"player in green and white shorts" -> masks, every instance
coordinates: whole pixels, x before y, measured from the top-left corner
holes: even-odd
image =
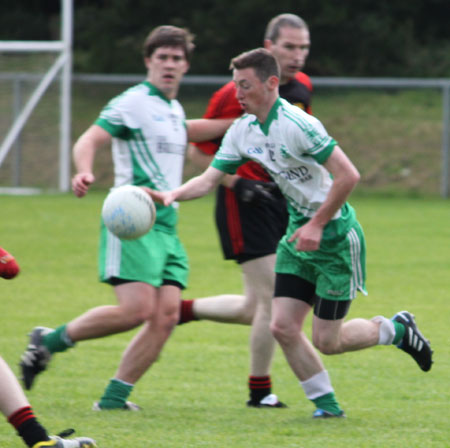
[[[115,285],[122,283],[133,281],[145,282],[157,288],[163,285],[171,284],[183,289],[187,286],[189,267],[188,258],[184,248],[176,232],[170,233],[154,227],[147,235],[135,240],[120,240],[110,233],[102,223],[99,261],[100,277],[102,281]]]
[[[188,261],[186,253],[177,236],[177,203],[165,208],[158,203],[156,220],[150,232],[135,241],[122,241],[113,235],[102,225],[99,258],[100,280],[113,285],[118,304],[96,307],[54,330],[38,326],[30,333],[30,342],[22,358],[21,367],[26,389],[31,389],[37,374],[44,370],[54,354],[66,350],[79,341],[107,336],[142,326],[125,351],[119,366],[99,402],[94,403],[94,410],[113,409],[138,410],[139,406],[127,401],[134,385],[158,357],[178,320],[181,291],[186,287],[188,274]],[[187,30],[171,26],[160,26],[151,32],[144,43],[144,60],[147,71],[147,79],[111,100],[101,112],[97,120],[77,141],[74,147],[74,159],[77,172],[71,181],[75,196],[83,197],[95,179],[93,172],[96,150],[111,143],[114,166],[114,187],[130,184],[147,189],[167,190],[179,186],[181,182],[187,141],[203,141],[223,135],[231,120],[186,120],[182,106],[176,99],[181,79],[188,69],[190,55],[193,49],[192,36]]]
[[[256,49],[232,59],[233,77],[237,90],[237,98],[247,114],[236,120],[227,133],[210,167],[202,174],[176,189],[165,193],[154,191],[151,196],[165,205],[202,196],[216,186],[226,174],[234,174],[237,168],[250,159],[264,166],[287,199],[290,218],[288,229],[277,248],[276,281],[272,311],[271,329],[307,396],[316,405],[315,418],[341,417],[345,416],[336,399],[330,378],[320,358],[303,331],[304,320],[314,308],[312,339],[315,347],[325,354],[335,354],[367,348],[378,344],[387,345],[394,344],[412,356],[422,370],[429,371],[432,363],[432,352],[429,343],[419,331],[411,314],[405,311],[397,313],[391,320],[380,315],[371,320],[361,319],[343,321],[358,290],[365,293],[365,249],[364,236],[353,209],[345,200],[359,180],[359,172],[318,120],[280,98],[278,94],[279,70],[276,60],[266,49]]]
[[[315,294],[319,297],[333,301],[349,301],[355,297],[358,290],[366,293],[364,284],[365,280],[365,241],[363,231],[361,227],[354,216],[354,211],[348,203],[343,206],[342,211],[352,217],[352,224],[350,229],[345,228],[344,232],[339,230],[340,220],[331,221],[326,227],[321,241],[320,250],[312,251],[298,251],[289,240],[293,233],[307,221],[301,222],[291,219],[286,235],[280,241],[277,252],[276,273],[280,276],[285,274],[299,277],[315,285]]]

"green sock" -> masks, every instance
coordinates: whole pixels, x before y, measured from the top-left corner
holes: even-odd
[[[405,326],[401,323],[396,321],[393,321],[395,332],[395,336],[393,341],[392,344],[397,345],[403,338],[406,330]]]
[[[334,393],[330,391],[330,393],[324,395],[316,398],[312,400],[318,409],[322,409],[336,415],[340,413],[341,409],[337,401]]]
[[[111,379],[110,382],[106,388],[104,394],[101,398],[99,402],[100,408],[105,409],[112,409],[123,408],[129,395],[132,393],[133,385],[125,383],[119,380]]]
[[[61,352],[65,351],[69,348],[74,346],[74,343],[70,339],[67,334],[66,330],[67,324],[64,324],[57,328],[53,331],[43,337],[43,342],[44,344],[50,352],[52,354],[56,352]]]

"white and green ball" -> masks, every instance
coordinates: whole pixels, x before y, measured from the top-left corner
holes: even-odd
[[[102,209],[102,216],[104,223],[109,230],[120,239],[132,240],[140,237],[147,233],[152,227],[155,221],[156,215],[156,209],[152,199],[144,190],[139,187],[131,185],[126,185],[112,189],[104,201]]]

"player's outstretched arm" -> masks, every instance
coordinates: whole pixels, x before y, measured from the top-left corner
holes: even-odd
[[[151,196],[153,200],[166,206],[170,205],[175,201],[185,201],[201,197],[207,194],[217,186],[225,175],[225,173],[215,168],[210,166],[202,174],[191,179],[176,189],[170,191],[164,192],[157,191],[146,188],[143,189]]]
[[[73,150],[73,159],[77,172],[72,179],[72,190],[77,197],[83,197],[87,192],[91,184],[95,181],[95,177],[93,173],[93,168],[94,160],[97,149],[111,142],[111,135],[98,125],[92,125],[81,135],[75,144]]]

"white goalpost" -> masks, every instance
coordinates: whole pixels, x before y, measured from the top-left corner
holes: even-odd
[[[58,190],[62,192],[68,191],[70,183],[71,108],[72,49],[73,7],[73,0],[61,0],[61,39],[56,41],[0,41],[0,53],[24,53],[51,53],[57,55],[56,59],[48,69],[23,106],[17,113],[11,126],[7,132],[0,146],[0,168],[17,140],[30,117],[38,104],[50,86],[60,73],[59,100],[59,131]]]

